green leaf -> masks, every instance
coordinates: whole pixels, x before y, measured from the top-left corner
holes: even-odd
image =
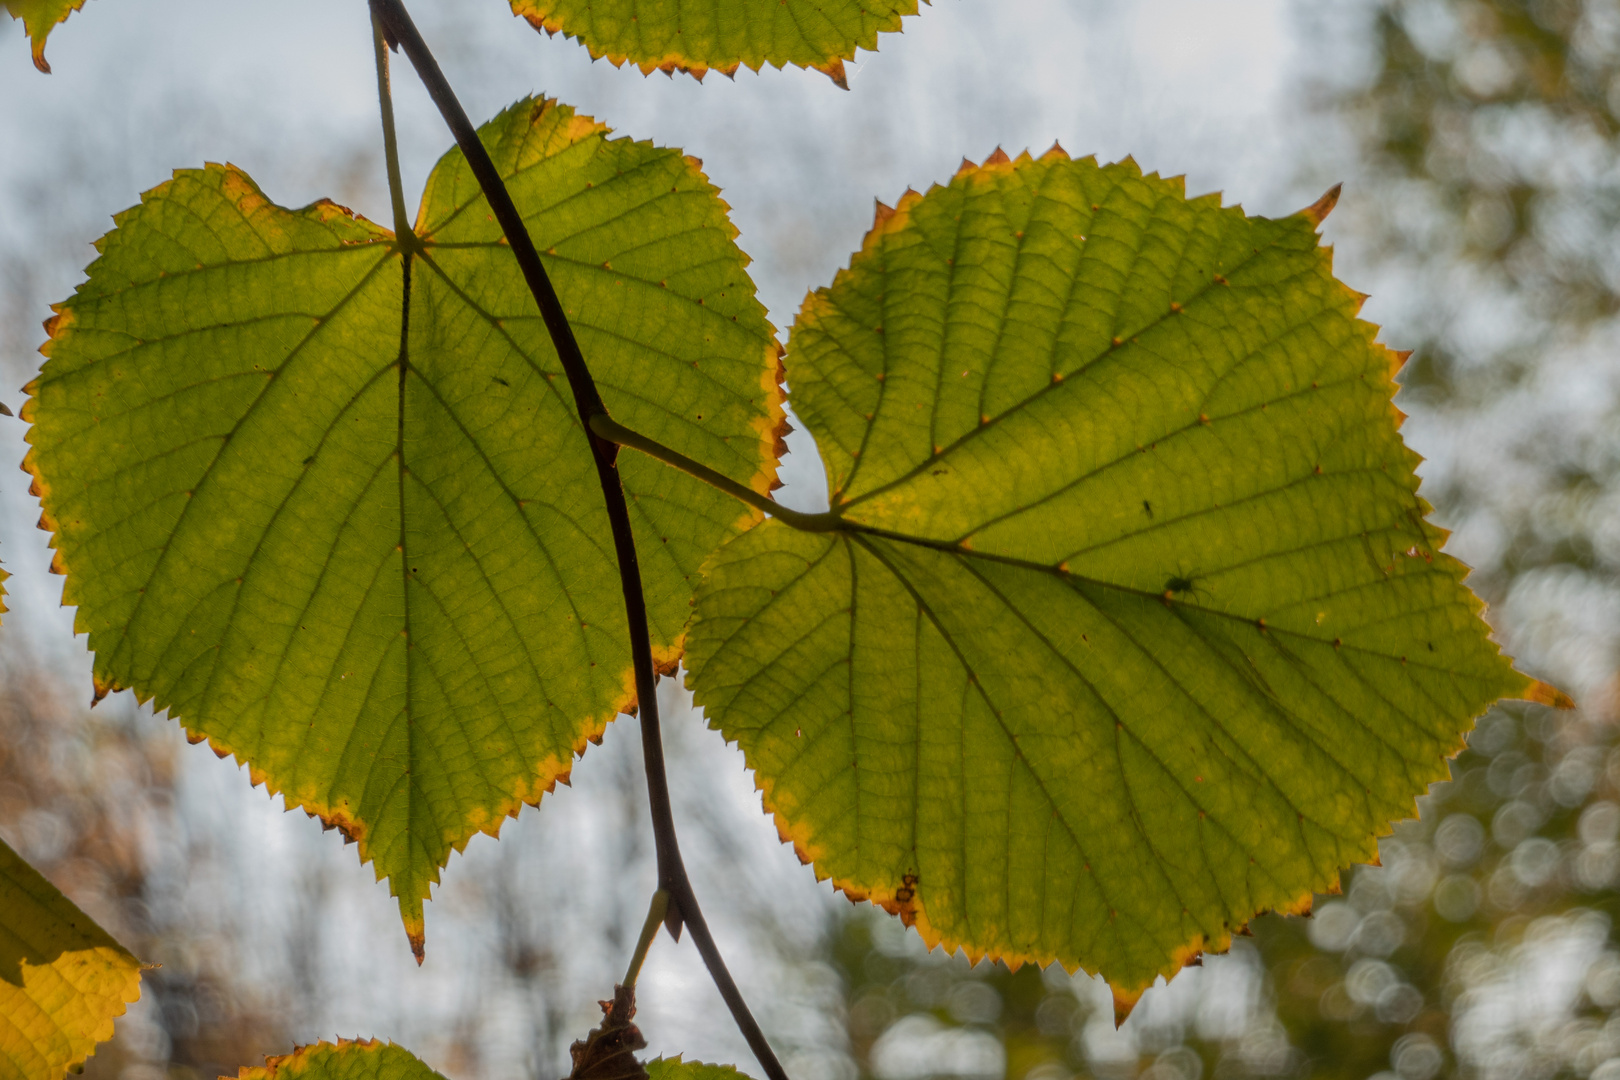
[[[273,205],[243,173],[228,166],[181,172],[121,216],[75,297],[61,306],[23,417],[31,421],[29,461],[79,630],[90,634],[98,693],[125,686],[251,767],[252,778],[346,834],[389,882],[420,954],[423,900],[451,854],[567,777],[574,756],[635,700],[622,597],[601,491],[570,393],[534,303],[462,157],[451,152],[431,174],[417,226],[423,253],[409,260],[409,322],[401,334],[406,260],[391,233],[326,201],[295,212]],[[691,158],[623,138],[555,103],[524,100],[481,133],[528,223],[612,412],[763,493],[773,484],[782,416],[777,347],[721,202]],[[719,492],[634,454],[623,462],[658,660],[674,670],[701,561],[755,517]]]
[[[686,1062],[678,1055],[673,1058],[658,1058],[646,1063],[645,1068],[650,1080],[748,1080],[747,1076],[730,1065],[717,1065],[699,1062]]]
[[[0,840],[0,1076],[8,1080],[58,1080],[67,1069],[83,1064],[99,1042],[112,1038],[114,1019],[139,997],[140,963],[9,847]]]
[[[336,1043],[320,1043],[298,1048],[292,1054],[268,1058],[264,1067],[244,1067],[239,1070],[238,1080],[445,1080],[442,1076],[406,1050],[390,1042],[339,1039]]]
[[[616,66],[632,61],[646,74],[654,70],[689,72],[700,79],[711,69],[730,76],[742,65],[756,71],[767,62],[779,67],[789,64],[820,70],[844,87],[843,61],[853,58],[857,48],[876,50],[878,33],[900,31],[902,17],[918,13],[917,0],[779,0],[770,4],[749,0],[690,0],[678,4],[654,0],[510,0],[513,11],[549,34],[560,32],[584,42],[594,59],[605,57]]]
[[[1375,857],[1375,841],[1446,768],[1475,715],[1505,694],[1552,701],[1556,693],[1516,673],[1491,642],[1460,563],[1441,552],[1390,402],[1397,360],[1355,316],[1362,299],[1337,282],[1313,229],[1332,200],[1283,221],[1254,218],[1124,163],[1101,167],[1054,150],[1039,160],[1001,155],[880,216],[849,269],[807,299],[790,336],[792,404],[817,439],[829,480],[831,532],[797,532],[774,520],[728,543],[709,564],[689,642],[690,684],[716,727],[741,745],[785,840],[854,898],[869,898],[918,927],[926,941],[984,956],[1102,971],[1127,998],[1203,950],[1220,950],[1257,911],[1302,909],[1349,864]]]
[[[66,20],[70,14],[82,8],[85,0],[3,0],[5,10],[15,19],[23,21],[25,30],[32,42],[32,56],[34,64],[39,71],[49,74],[51,69],[44,56],[45,43],[50,32],[56,25]]]

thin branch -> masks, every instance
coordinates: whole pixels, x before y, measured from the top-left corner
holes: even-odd
[[[846,527],[843,518],[832,512],[814,514],[798,511],[782,505],[727,476],[617,422],[604,414],[590,417],[591,430],[599,437],[623,446],[630,447],[683,471],[701,481],[802,531],[817,532],[837,531]]]
[[[591,419],[608,413],[522,218],[500,175],[401,0],[369,0],[389,39],[401,46],[442,114],[506,237],[545,322],[573,392],[582,427],[591,447],[615,543],[631,643],[646,775],[661,886],[672,897],[666,924],[675,935],[683,922],[691,928],[693,939],[735,1021],[770,1080],[787,1080],[787,1076],[765,1038],[719,954],[692,889],[679,851],[668,787],[657,708],[656,681],[645,604],[628,507],[616,466],[618,446],[592,430]]]

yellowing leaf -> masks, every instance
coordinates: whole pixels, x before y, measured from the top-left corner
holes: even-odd
[[[9,847],[0,840],[0,1080],[59,1080],[66,1069],[83,1064],[99,1043],[112,1037],[114,1022],[139,995],[140,963]]]
[[[1516,673],[1491,642],[1461,565],[1441,551],[1390,401],[1397,360],[1355,316],[1362,299],[1335,280],[1313,229],[1329,203],[1282,221],[1253,218],[1124,163],[1103,167],[1053,151],[1039,160],[996,158],[886,209],[845,272],[804,302],[787,357],[793,404],[820,446],[833,510],[818,534],[772,521],[728,543],[709,564],[689,645],[690,684],[716,727],[741,745],[785,840],[848,893],[898,912],[928,940],[979,955],[1102,971],[1127,998],[1203,950],[1220,950],[1257,911],[1300,909],[1347,865],[1375,857],[1375,841],[1446,768],[1474,717],[1502,695],[1552,700],[1553,692]]]
[[[85,0],[2,0],[5,9],[14,19],[23,20],[25,30],[32,42],[32,55],[34,64],[42,73],[50,73],[50,65],[46,62],[44,54],[46,40],[53,27],[67,19],[70,14],[82,8]]]
[[[767,62],[779,67],[789,64],[818,69],[844,85],[843,61],[853,58],[856,48],[876,49],[877,33],[899,31],[902,17],[918,13],[917,0],[691,0],[676,4],[658,0],[510,0],[514,12],[548,33],[562,32],[583,42],[593,56],[621,65],[628,60],[644,72],[685,70],[701,79],[711,68],[729,76],[741,65],[756,70]]]
[[[528,290],[462,157],[452,152],[431,174],[418,221],[419,253],[407,256],[391,233],[328,202],[293,211],[274,205],[242,172],[228,166],[181,172],[120,217],[79,292],[59,309],[42,374],[29,390],[29,459],[79,630],[89,632],[99,693],[125,686],[251,767],[253,777],[356,841],[398,898],[408,934],[420,954],[423,901],[451,854],[567,777],[574,757],[635,699],[620,580],[594,464],[558,361]],[[543,256],[612,411],[762,493],[772,485],[782,418],[777,347],[719,197],[691,158],[621,138],[565,107],[530,99],[496,117],[482,132]],[[674,667],[701,561],[754,516],[714,489],[632,454],[623,464],[658,660]]]
[[[335,1043],[320,1043],[300,1048],[288,1055],[269,1058],[264,1067],[245,1067],[239,1070],[238,1080],[445,1080],[442,1076],[406,1050],[392,1043],[384,1043],[374,1040],[339,1040]]]

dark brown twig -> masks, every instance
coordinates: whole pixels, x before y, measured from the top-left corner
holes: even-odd
[[[682,923],[690,927],[695,944],[736,1023],[770,1080],[789,1080],[721,958],[692,889],[678,846],[667,780],[657,706],[656,681],[645,604],[628,507],[616,465],[618,445],[597,435],[591,425],[591,417],[608,415],[561,304],[510,194],[472,125],[401,0],[369,0],[391,43],[398,43],[424,83],[454,137],[506,237],[545,322],[572,390],[584,434],[589,440],[609,518],[619,566],[632,651],[647,784],[661,887],[671,895],[667,927],[677,936]]]

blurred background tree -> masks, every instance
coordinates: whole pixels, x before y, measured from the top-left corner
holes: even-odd
[[[539,55],[547,88],[626,131],[696,152],[727,194],[777,325],[849,255],[871,215],[869,200],[948,176],[960,156],[1050,143],[1188,173],[1190,190],[1239,190],[1255,212],[1287,214],[1342,179],[1346,196],[1327,226],[1342,277],[1374,296],[1365,311],[1392,345],[1416,350],[1402,377],[1407,440],[1427,458],[1424,488],[1509,652],[1583,703],[1575,714],[1502,707],[1483,720],[1452,774],[1382,846],[1382,867],[1355,869],[1309,920],[1262,917],[1231,949],[1148,994],[1120,1031],[1100,981],[929,955],[898,923],[829,894],[777,842],[735,754],[699,726],[669,683],[671,766],[693,874],[742,981],[797,1080],[1335,1077],[1620,1080],[1620,950],[1613,931],[1620,866],[1620,305],[1620,3],[1610,0],[1268,0],[1032,0],[938,4],[851,70],[851,95],[788,72],[698,86],[611,70],[470,5],[420,2],[418,15],[476,114],[526,92]],[[615,727],[544,809],[469,847],[429,910],[428,967],[415,972],[384,893],[315,822],[277,816],[243,776],[119,696],[88,713],[84,657],[55,612],[22,483],[0,484],[16,611],[0,632],[0,833],[144,958],[164,964],[89,1073],[112,1080],[197,1080],[325,1036],[371,1034],[404,1040],[454,1080],[556,1075],[621,965],[652,879],[635,742]],[[74,18],[52,40],[58,75],[37,82],[13,29],[0,24],[0,145],[45,149],[0,160],[0,401],[37,367],[38,320],[79,278],[87,240],[172,166],[230,157],[289,205],[325,194],[386,219],[370,86],[363,17],[329,47],[300,37],[300,21],[361,15],[323,0],[290,0],[266,22],[255,4],[153,0],[152,14],[115,32],[116,5]],[[689,949],[662,942],[644,974],[642,1023],[656,1049],[751,1065]],[[446,137],[405,79],[398,89],[408,174],[419,180]],[[819,473],[811,444],[796,436],[783,497],[813,508]],[[72,48],[99,35],[148,43],[100,66]],[[216,18],[213,50],[161,36]],[[20,424],[1,422],[5,455],[21,456]]]

